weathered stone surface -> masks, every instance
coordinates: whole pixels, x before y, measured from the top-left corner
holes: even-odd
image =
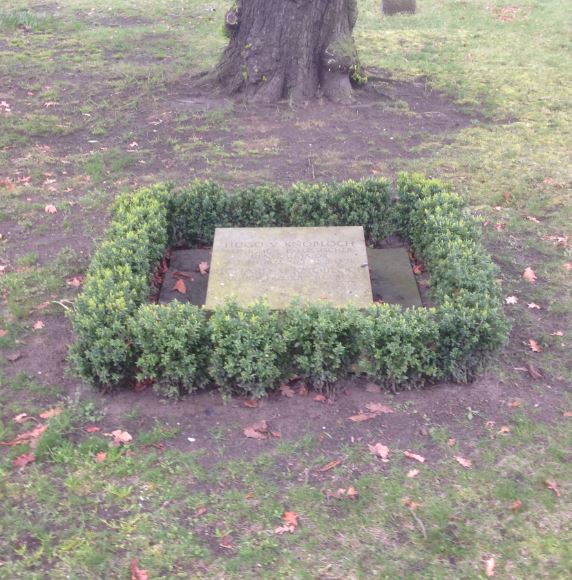
[[[386,302],[399,304],[405,307],[416,306],[421,307],[422,303],[420,294],[406,249],[400,246],[399,248],[378,249],[368,248],[367,253],[374,299]]]
[[[340,306],[351,304],[360,307],[370,306],[373,301],[363,229],[360,225],[334,227],[268,228],[216,228],[207,293],[206,307],[211,308],[223,304],[225,300],[232,297],[241,305],[248,305],[263,297],[272,308],[283,309],[297,296],[302,302],[325,302]]]

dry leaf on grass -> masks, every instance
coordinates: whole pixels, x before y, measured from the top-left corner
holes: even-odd
[[[326,398],[323,394],[319,394],[314,397],[313,396],[313,401],[318,402],[324,403],[328,401],[327,400]]]
[[[453,446],[456,444],[456,439],[454,438],[449,438],[447,442],[448,446],[452,447]]]
[[[423,463],[427,460],[422,456],[411,452],[409,451],[404,451],[404,456],[410,459]]]
[[[248,408],[257,408],[258,406],[258,401],[253,399],[248,399],[243,402],[243,406],[247,407]]]
[[[572,417],[572,411],[565,411],[567,412],[563,412],[563,416],[566,417]]]
[[[510,504],[509,508],[511,511],[515,511],[519,510],[522,506],[522,501],[517,499]]]
[[[97,463],[101,463],[105,461],[107,457],[107,452],[102,451],[97,453],[95,459]]]
[[[501,427],[498,432],[498,434],[507,434],[511,432],[511,428],[508,426],[501,426]]]
[[[336,459],[329,462],[317,470],[319,472],[325,472],[330,470],[341,464],[341,460],[340,459]]]
[[[146,570],[139,568],[138,561],[139,560],[133,559],[130,566],[131,580],[149,580],[149,574]]]
[[[361,422],[369,420],[377,417],[378,415],[379,414],[371,413],[361,413],[357,414],[350,417],[347,419],[353,422]]]
[[[512,400],[507,403],[508,407],[513,408],[517,408],[521,407],[522,401],[518,400]]]
[[[131,442],[133,438],[127,431],[119,430],[115,430],[110,433],[105,435],[113,437],[113,444],[118,445]]]
[[[495,568],[496,564],[495,559],[491,557],[486,561],[485,566],[485,572],[487,577],[491,577],[495,575]]]
[[[411,498],[407,497],[402,500],[402,501],[405,506],[412,510],[414,510],[423,505],[414,501]]]
[[[551,332],[551,336],[563,337],[564,336],[564,332],[562,331],[556,331],[552,333]]]
[[[45,323],[43,321],[39,320],[34,323],[33,328],[35,330],[40,330],[44,328],[45,327]]]
[[[529,309],[541,309],[541,307],[537,304],[533,302],[529,303],[527,304],[529,305],[527,305]]]
[[[461,456],[454,456],[455,460],[462,466],[466,468],[472,468],[472,461]]]
[[[528,343],[530,348],[533,352],[539,353],[543,351],[543,349],[537,341],[533,339],[529,339]]]
[[[29,453],[26,453],[19,456],[14,459],[13,463],[15,467],[23,468],[24,467],[30,463],[34,462],[36,458],[33,454]]]
[[[209,271],[209,263],[205,261],[203,261],[198,264],[198,270],[201,275],[206,275]]]
[[[522,275],[524,279],[530,283],[534,283],[537,281],[537,277],[533,269],[529,267],[528,267],[524,270],[523,275]]]
[[[281,535],[285,533],[293,533],[298,526],[298,515],[294,512],[284,512],[282,519],[285,523],[275,529],[274,534]]]
[[[49,409],[39,414],[39,417],[43,419],[49,419],[53,417],[57,416],[62,413],[63,409],[59,407],[55,407],[50,409]]]
[[[78,288],[82,285],[83,279],[83,277],[79,277],[78,276],[70,278],[66,279],[66,284],[71,287]]]
[[[27,421],[31,419],[31,417],[29,417],[27,413],[20,413],[13,418],[13,421],[19,424],[22,424]]]
[[[539,369],[530,363],[526,364],[526,368],[528,372],[532,379],[539,380],[542,378],[542,374]]]
[[[394,413],[393,409],[385,405],[378,403],[371,402],[366,404],[366,409],[370,412],[375,414],[379,414]]]
[[[377,443],[373,445],[367,444],[369,449],[372,454],[378,457],[384,462],[388,462],[389,452],[389,448],[381,443]]]
[[[268,438],[268,426],[267,421],[263,420],[246,427],[243,431],[244,435],[248,438],[251,438],[259,440],[263,440]]]
[[[207,513],[208,511],[209,510],[205,507],[199,507],[197,508],[196,508],[194,513],[195,517],[199,517]]]
[[[558,497],[560,497],[561,493],[556,482],[553,480],[546,480],[545,483],[546,487],[550,490],[554,492],[554,494]]]
[[[86,426],[84,429],[85,432],[89,433],[93,433],[100,432],[101,430],[101,428],[96,426],[90,425],[92,426]]]
[[[51,214],[55,214],[58,211],[55,205],[51,204],[47,204],[44,209],[45,213]]]
[[[567,262],[563,264],[563,268],[568,271],[572,271],[572,264],[571,262]]]
[[[330,498],[339,499],[356,499],[359,495],[358,491],[356,490],[354,486],[350,486],[346,489],[340,488],[334,492],[328,490],[325,495]]]
[[[406,476],[406,477],[411,478],[413,478],[417,476],[420,472],[418,469],[412,469],[410,470],[409,470]]]
[[[22,433],[15,438],[14,440],[6,442],[0,442],[0,445],[5,446],[14,446],[24,444],[30,444],[31,448],[35,447],[40,436],[46,431],[47,427],[46,425],[38,425],[37,427],[30,431]]]
[[[506,297],[505,300],[506,304],[510,304],[513,305],[518,303],[518,298],[515,296],[508,296],[510,297]]]

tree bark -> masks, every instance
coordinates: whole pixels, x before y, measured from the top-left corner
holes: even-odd
[[[287,98],[299,101],[322,95],[334,101],[351,101],[352,91],[350,75],[359,64],[352,33],[357,17],[357,0],[238,0],[225,16],[225,24],[230,40],[217,69],[218,80],[226,92],[233,94],[242,93],[248,100],[274,102]]]

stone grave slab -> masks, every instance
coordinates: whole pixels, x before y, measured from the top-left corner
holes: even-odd
[[[352,304],[358,307],[368,307],[373,301],[363,227],[359,226],[336,226],[332,227],[217,228],[215,232],[206,301],[206,307],[212,309],[232,297],[241,305],[246,306],[264,297],[271,308],[284,309],[296,296],[303,302],[324,302],[340,306]]]
[[[177,250],[172,253],[168,271],[165,274],[165,276],[159,297],[159,303],[164,304],[176,300],[183,302],[188,302],[195,305],[200,306],[205,303],[208,283],[208,275],[203,275],[198,272],[198,266],[200,262],[206,262],[210,263],[212,250],[206,249],[191,249],[189,250]],[[183,294],[174,289],[176,283],[178,279],[183,279],[187,293]],[[182,277],[173,275],[177,272],[186,275]]]
[[[367,253],[374,299],[383,301],[387,303],[396,303],[406,307],[416,306],[421,308],[422,302],[418,287],[412,269],[407,251],[404,247],[381,249],[367,248]]]

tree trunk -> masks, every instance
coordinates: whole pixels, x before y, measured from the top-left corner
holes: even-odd
[[[357,0],[237,0],[225,17],[225,24],[230,41],[218,66],[218,81],[229,94],[243,93],[248,100],[272,102],[287,98],[299,101],[322,95],[334,101],[351,101],[352,91],[350,77],[358,65],[357,56],[352,34],[357,17]]]

